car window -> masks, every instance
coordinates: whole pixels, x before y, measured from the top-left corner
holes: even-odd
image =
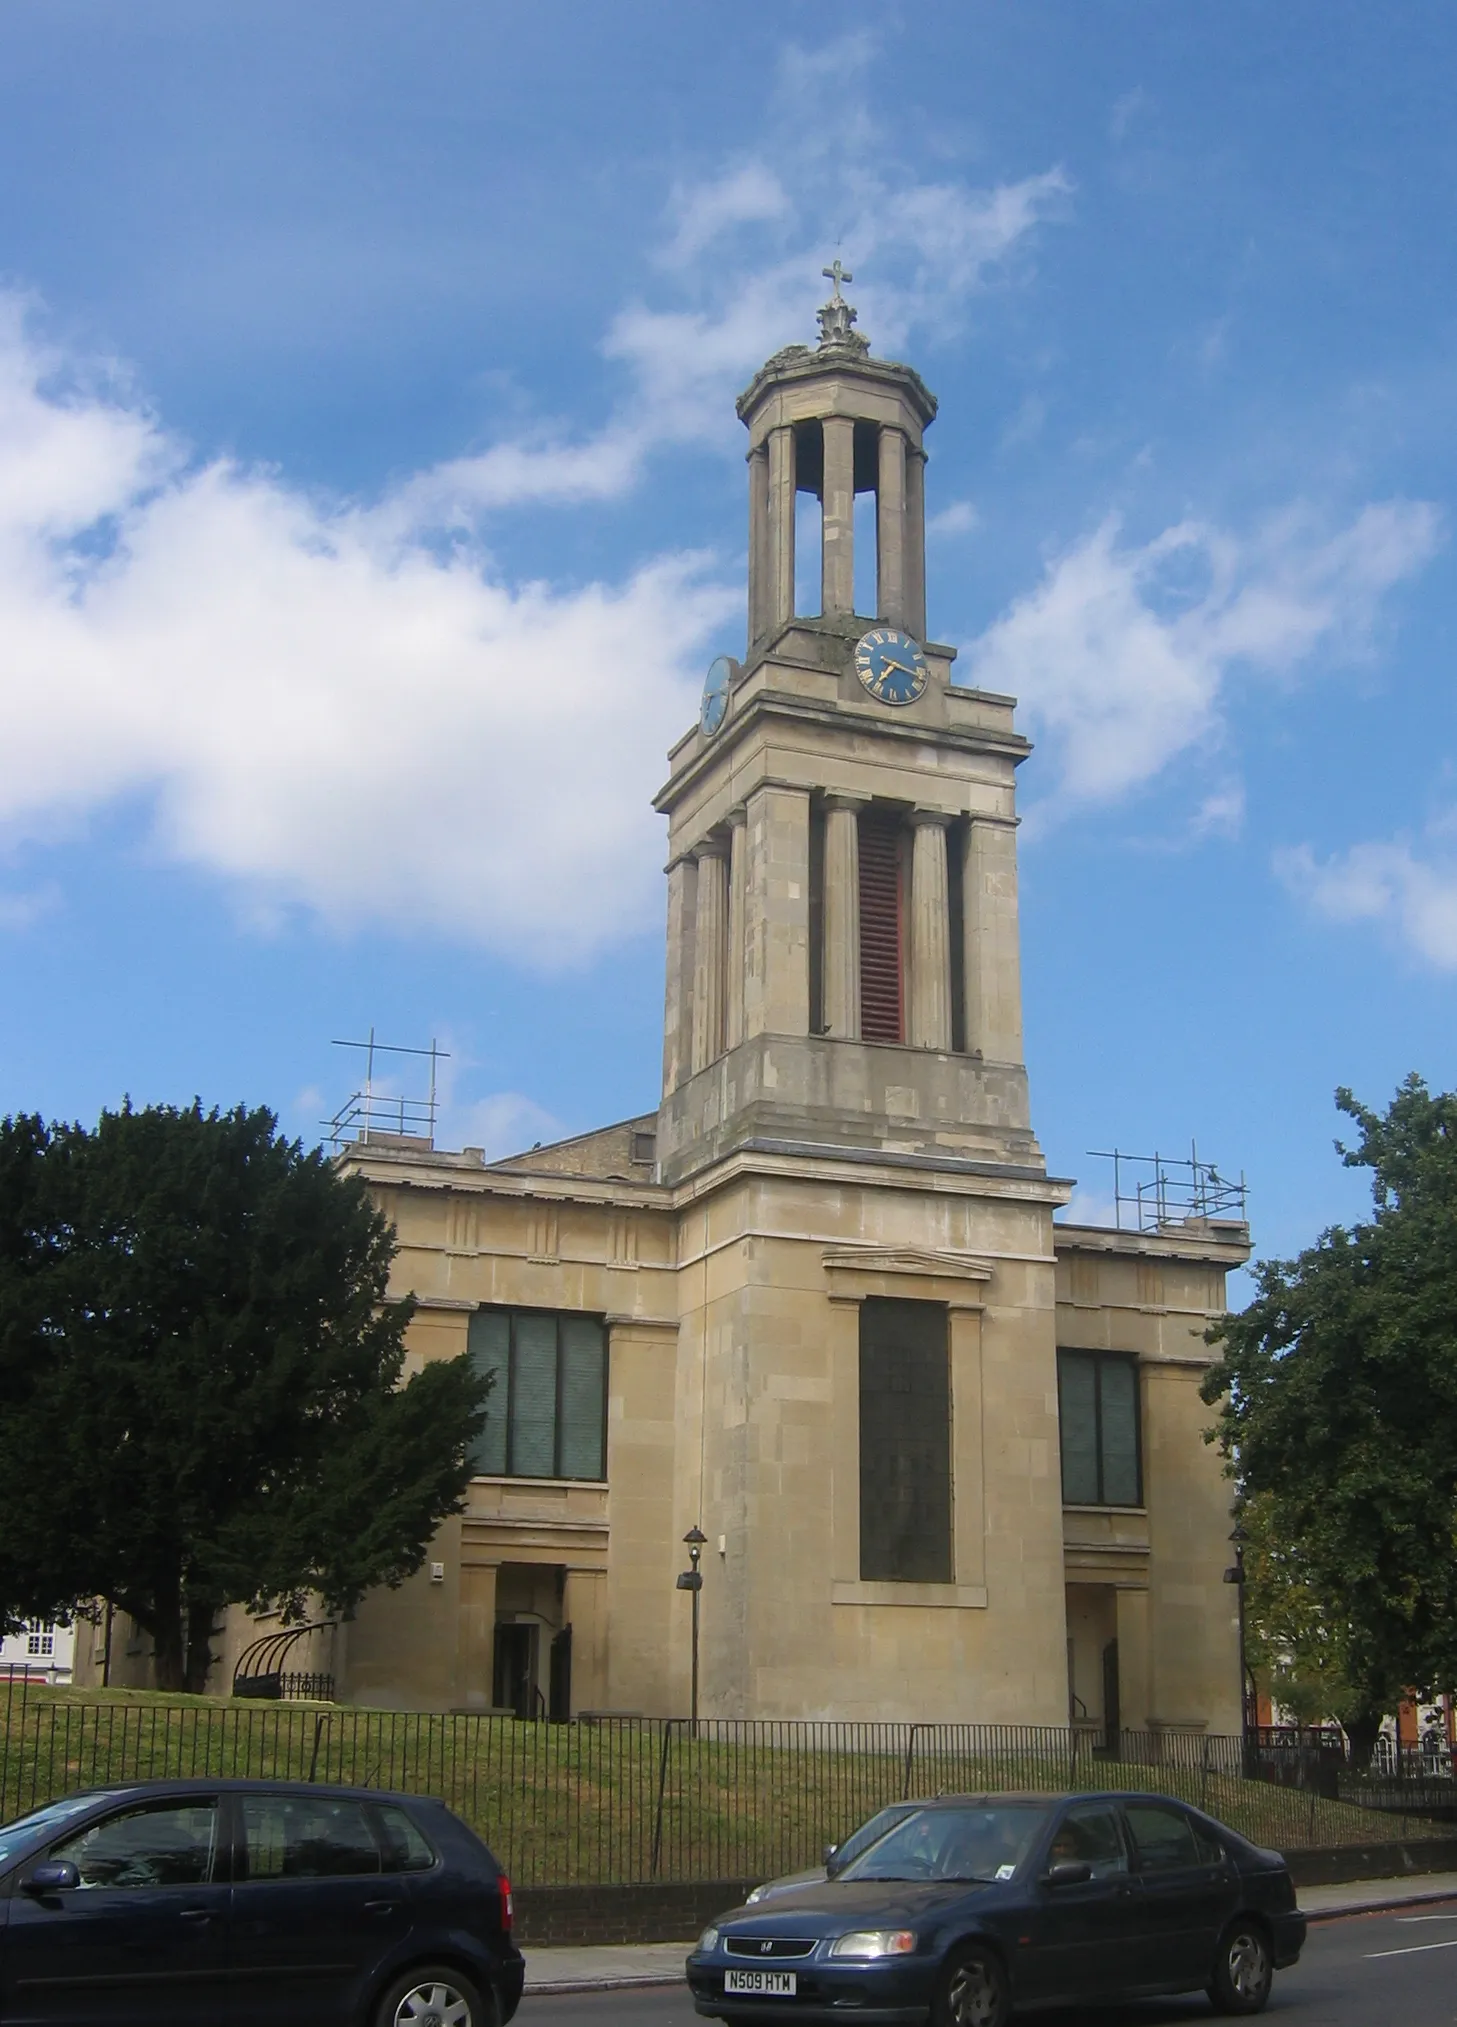
[[[1164,1870],[1210,1862],[1201,1851],[1191,1819],[1175,1806],[1156,1803],[1131,1803],[1126,1805],[1126,1814],[1142,1871]]]
[[[242,1798],[243,1842],[242,1878],[250,1880],[329,1878],[380,1873],[380,1855],[362,1803],[326,1797],[250,1794]]]
[[[836,1869],[841,1872],[889,1830],[915,1812],[919,1804],[893,1804],[879,1811],[847,1837],[835,1854]]]
[[[1115,1805],[1093,1803],[1070,1808],[1058,1826],[1049,1854],[1049,1864],[1071,1861],[1086,1861],[1091,1865],[1094,1878],[1105,1878],[1128,1873],[1129,1865]]]
[[[205,1882],[210,1876],[218,1806],[212,1801],[151,1803],[107,1817],[53,1846],[49,1857],[76,1865],[81,1888],[149,1888],[174,1885],[191,1886]]]
[[[114,1798],[109,1792],[94,1791],[51,1803],[0,1826],[0,1865],[40,1847],[57,1830],[78,1815],[91,1812]]]
[[[392,1872],[415,1872],[429,1870],[435,1862],[435,1853],[424,1835],[405,1809],[396,1805],[377,1806],[377,1815],[383,1835],[385,1850],[385,1869]]]
[[[980,1807],[935,1807],[920,1810],[878,1840],[863,1855],[838,1874],[838,1881],[920,1879],[1009,1879],[1047,1820],[1047,1809],[1031,1805],[992,1804]]]

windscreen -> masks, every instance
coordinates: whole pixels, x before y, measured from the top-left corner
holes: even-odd
[[[1047,1821],[1048,1810],[1031,1803],[922,1809],[879,1839],[869,1850],[839,1873],[839,1880],[963,1880],[993,1881],[1009,1879]]]
[[[92,1792],[62,1799],[0,1826],[0,1867],[41,1847],[76,1817],[115,1798],[108,1792]]]
[[[909,1803],[887,1806],[853,1832],[836,1851],[833,1862],[836,1873],[841,1873],[894,1826],[916,1812],[919,1805]]]

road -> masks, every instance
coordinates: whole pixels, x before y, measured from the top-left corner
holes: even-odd
[[[1370,2027],[1385,2020],[1401,2027],[1453,2027],[1457,2019],[1457,1900],[1416,1908],[1405,1914],[1354,1917],[1315,1925],[1299,1966],[1278,1975],[1266,2017],[1287,2027]],[[518,2016],[521,2027],[689,2027],[697,2018],[684,1990],[674,1988],[525,2000]],[[1169,2027],[1212,2018],[1206,2000],[1195,1996],[1108,2009],[1037,2015],[1041,2027],[1113,2027]]]

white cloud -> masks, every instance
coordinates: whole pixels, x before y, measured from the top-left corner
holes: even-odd
[[[1245,540],[1192,521],[1171,528],[1143,546],[1124,546],[1114,518],[1050,563],[1040,585],[1015,603],[967,652],[973,682],[1017,696],[1044,749],[1053,784],[1039,809],[1042,818],[1077,807],[1110,803],[1145,784],[1190,748],[1218,743],[1227,684],[1238,669],[1268,676],[1288,673],[1319,650],[1334,659],[1366,649],[1384,593],[1425,566],[1442,537],[1440,514],[1428,503],[1394,501],[1368,506],[1335,535],[1316,532],[1308,517],[1292,512]]]
[[[461,937],[544,964],[574,961],[657,918],[662,838],[649,804],[668,746],[692,719],[697,666],[710,634],[740,602],[701,556],[648,558],[623,581],[572,588],[502,581],[480,536],[481,516],[551,504],[601,505],[628,493],[653,450],[667,443],[737,444],[731,397],[766,356],[790,339],[812,340],[826,249],[870,264],[858,296],[878,351],[899,345],[913,323],[948,330],[1061,203],[1068,186],[1058,170],[988,189],[921,179],[883,147],[845,151],[847,133],[875,131],[868,74],[874,43],[860,35],[785,60],[771,139],[673,195],[657,274],[669,300],[625,305],[600,342],[623,371],[623,397],[599,429],[551,423],[406,478],[377,501],[331,501],[289,483],[287,475],[194,457],[125,385],[43,350],[25,324],[25,303],[0,294],[0,843],[48,838],[126,797],[147,808],[156,851],[223,876],[241,917],[263,931],[300,907],[345,930],[366,924]]]
[[[627,493],[653,450],[673,443],[739,444],[732,399],[765,358],[787,343],[815,340],[814,310],[827,294],[820,272],[833,248],[854,275],[862,328],[882,356],[903,349],[914,330],[947,336],[960,329],[968,302],[1025,256],[1037,226],[1062,214],[1072,187],[1060,168],[983,189],[958,181],[925,182],[888,145],[869,70],[876,49],[871,37],[856,33],[814,50],[791,49],[782,61],[763,140],[711,174],[675,187],[667,206],[666,237],[655,268],[681,299],[669,304],[628,303],[600,340],[603,354],[624,369],[626,385],[615,411],[599,431],[583,435],[557,425],[443,465],[404,487],[390,511],[455,525],[513,504],[586,504]]]
[[[0,933],[18,933],[27,930],[44,917],[54,911],[60,905],[60,890],[53,884],[47,884],[41,888],[29,891],[0,892]]]
[[[926,531],[928,538],[953,536],[970,533],[979,526],[981,517],[975,505],[967,500],[954,501],[927,518]]]
[[[563,1137],[564,1130],[559,1119],[521,1092],[496,1092],[451,1110],[443,1116],[436,1144],[458,1147],[481,1147],[487,1161],[518,1153]]]
[[[1457,971],[1457,857],[1439,849],[1424,857],[1415,852],[1408,841],[1364,842],[1320,862],[1308,845],[1277,853],[1274,866],[1287,887],[1317,914],[1337,923],[1373,922],[1382,925],[1426,963],[1440,971]]]
[[[1083,1185],[1076,1186],[1067,1205],[1054,1214],[1058,1222],[1085,1226],[1116,1227],[1118,1222],[1117,1206],[1113,1198]]]
[[[784,218],[791,211],[791,202],[778,177],[762,162],[750,160],[730,169],[713,182],[676,190],[669,209],[677,218],[673,236],[663,255],[664,264],[676,267],[695,258],[724,233],[746,224],[764,223]]]
[[[1242,830],[1246,803],[1244,787],[1241,782],[1230,782],[1208,794],[1195,810],[1191,822],[1191,831],[1195,838],[1214,836],[1237,837]]]
[[[1152,100],[1143,86],[1136,86],[1122,94],[1115,100],[1109,117],[1109,134],[1115,144],[1123,142],[1136,121],[1152,106]]]
[[[465,937],[548,963],[572,959],[656,919],[661,840],[649,803],[666,747],[692,718],[694,683],[684,671],[737,600],[689,556],[656,559],[619,585],[503,585],[470,542],[441,553],[399,500],[370,515],[310,498],[273,475],[222,463],[194,465],[155,420],[113,394],[61,383],[12,310],[0,330],[0,835],[15,840],[53,834],[58,815],[79,821],[123,794],[150,797],[155,845],[168,856],[224,874],[252,905],[308,908],[344,928],[367,922]]]

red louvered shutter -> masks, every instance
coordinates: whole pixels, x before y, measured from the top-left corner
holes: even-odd
[[[867,812],[859,820],[861,1035],[867,1041],[899,1043],[903,1038],[901,931],[900,825],[893,817]]]

